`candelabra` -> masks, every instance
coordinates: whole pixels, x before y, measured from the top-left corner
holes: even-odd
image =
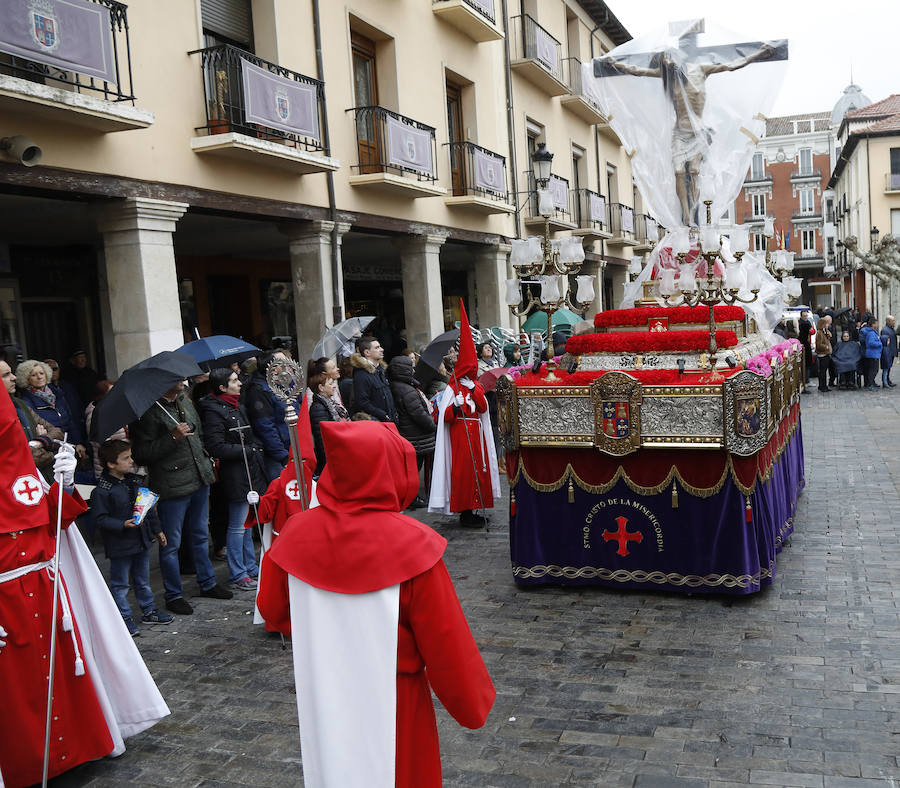
[[[687,233],[687,248],[675,253],[682,266],[677,287],[679,292],[676,301],[674,271],[669,270],[660,283],[660,295],[668,306],[693,306],[706,305],[709,310],[709,358],[712,376],[717,378],[716,363],[717,355],[716,328],[714,308],[717,304],[751,303],[757,300],[760,288],[756,270],[748,271],[747,286],[751,293],[750,299],[739,295],[740,272],[737,267],[741,262],[747,248],[733,252],[737,264],[725,267],[725,279],[715,274],[715,265],[718,260],[724,264],[719,233],[711,224],[711,200],[705,200],[707,224],[702,230],[683,228]],[[706,276],[697,280],[693,263],[687,263],[686,259],[692,238],[697,241],[701,257],[706,261]],[[742,238],[736,245],[744,245]]]
[[[545,188],[549,180],[553,154],[546,150],[544,143],[540,143],[532,158],[534,179],[538,187],[536,196],[540,215],[544,217],[543,237],[534,236],[512,240],[511,261],[516,277],[506,281],[506,302],[513,314],[520,316],[537,309],[547,314],[548,380],[555,380],[552,346],[553,329],[552,316],[560,308],[565,307],[582,314],[594,300],[594,275],[578,275],[585,257],[580,237],[550,238],[550,217],[553,212],[552,196]],[[575,277],[576,290],[573,294],[569,277]]]

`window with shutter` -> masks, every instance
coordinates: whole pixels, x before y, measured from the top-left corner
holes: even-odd
[[[253,52],[253,27],[251,5],[251,0],[201,0],[201,14],[204,33],[217,39],[216,43],[230,43]]]

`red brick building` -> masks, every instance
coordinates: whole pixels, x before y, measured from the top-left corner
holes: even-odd
[[[833,194],[828,189],[834,146],[834,133],[829,112],[767,118],[765,137],[759,142],[742,190],[735,203],[735,221],[749,225],[751,232],[751,249],[765,249],[766,238],[763,234],[764,217],[774,217],[776,236],[770,242],[770,248],[780,248],[779,238],[784,234],[786,248],[795,252],[795,275],[804,280],[802,301],[814,306],[834,304],[833,286],[823,281],[824,274],[831,269],[834,249]]]

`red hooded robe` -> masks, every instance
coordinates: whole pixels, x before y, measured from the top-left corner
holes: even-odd
[[[451,512],[492,508],[494,499],[489,453],[486,441],[493,441],[492,434],[485,435],[482,422],[478,415],[487,412],[488,405],[483,387],[477,380],[478,363],[473,339],[465,308],[461,301],[461,316],[459,353],[448,387],[464,398],[463,406],[452,404],[444,409],[444,422],[448,430],[452,458],[449,508]],[[459,381],[466,377],[475,384],[471,389]]]
[[[0,649],[0,686],[2,690],[2,710],[0,714],[0,772],[7,788],[40,783],[42,774],[53,582],[44,568],[0,583],[0,625],[7,631],[6,646]],[[45,494],[10,397],[0,395],[0,580],[25,567],[51,560],[54,554],[56,513],[59,490],[56,484]],[[80,764],[109,754],[114,746],[88,670],[76,676],[76,655],[71,632],[63,631],[63,605],[59,605],[57,625],[49,774],[51,778]],[[82,499],[63,494],[62,522],[65,528],[86,508]],[[80,654],[84,652],[77,621],[72,623]],[[61,578],[60,589],[66,594]]]
[[[397,658],[395,785],[422,788],[441,785],[440,753],[431,688],[448,711],[460,724],[473,729],[483,725],[497,695],[470,631],[442,558],[447,541],[428,527],[400,513],[413,500],[419,488],[414,449],[399,434],[394,425],[371,422],[335,422],[322,424],[322,435],[329,461],[316,487],[320,506],[292,517],[266,556],[257,605],[268,623],[290,635],[289,574],[318,589],[343,594],[365,594],[399,584],[399,606]],[[347,758],[362,757],[352,741],[346,743]],[[304,708],[301,719],[315,725],[314,710]],[[347,468],[370,468],[370,472],[348,473]]]

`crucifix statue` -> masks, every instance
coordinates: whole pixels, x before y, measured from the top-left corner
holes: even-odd
[[[769,43],[751,42],[713,46],[698,46],[698,37],[704,30],[704,19],[687,23],[672,23],[669,31],[677,36],[677,45],[660,51],[623,55],[617,59],[610,56],[594,59],[594,73],[597,78],[624,75],[660,78],[665,95],[674,112],[671,151],[676,190],[682,213],[683,225],[693,225],[699,200],[699,177],[702,163],[712,141],[713,130],[702,123],[707,98],[706,79],[713,74],[735,71],[755,62],[787,59],[787,40]]]

